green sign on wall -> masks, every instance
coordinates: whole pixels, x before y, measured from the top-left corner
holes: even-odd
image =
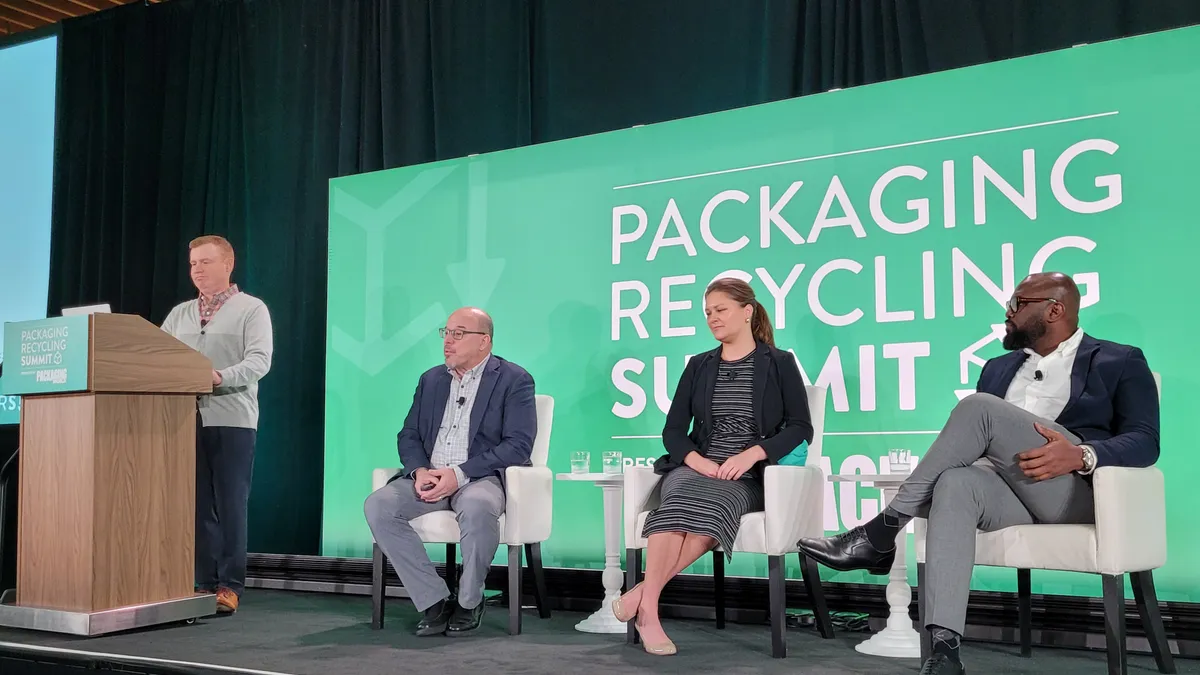
[[[4,327],[4,373],[0,393],[9,396],[86,391],[88,382],[88,348],[89,316],[82,315],[6,323]]]
[[[331,188],[323,553],[367,557],[372,542],[361,512],[374,468],[397,466],[396,438],[420,373],[442,360],[437,328],[458,305],[480,305],[496,319],[496,352],[530,370],[540,392],[557,398],[549,466],[567,472],[572,450],[621,450],[627,464],[648,465],[660,454],[664,414],[687,358],[716,345],[704,324],[702,292],[710,280],[729,273],[749,280],[773,318],[778,345],[795,353],[807,381],[829,388],[824,451],[827,473],[886,473],[890,447],[923,454],[957,401],[973,389],[984,360],[999,355],[1003,304],[1026,274],[1049,269],[1072,274],[1083,292],[1082,327],[1096,337],[1139,345],[1162,378],[1162,460],[1167,479],[1170,561],[1157,575],[1164,600],[1198,600],[1194,577],[1200,554],[1187,525],[1196,508],[1190,420],[1200,403],[1194,340],[1200,322],[1187,300],[1199,235],[1193,224],[1194,158],[1200,154],[1200,29],[1191,28],[523,149],[333,180]],[[549,566],[602,568],[603,534],[600,493],[588,484],[555,484],[553,534],[542,550]],[[825,487],[825,528],[832,533],[860,524],[881,510],[879,491],[845,482]],[[1098,595],[1099,580],[1084,575],[1038,573],[1034,592]],[[1014,590],[1012,572],[979,568],[973,585],[984,590]],[[766,576],[766,558],[735,555],[729,574]],[[822,570],[829,579],[883,583],[884,578]]]

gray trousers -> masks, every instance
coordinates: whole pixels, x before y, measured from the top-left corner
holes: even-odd
[[[446,499],[433,503],[426,503],[417,497],[412,479],[398,479],[372,493],[365,502],[365,517],[376,541],[395,569],[403,585],[417,609],[423,611],[450,596],[449,589],[431,561],[420,538],[410,523],[420,516],[439,511],[452,510],[455,514],[460,530],[463,569],[458,589],[458,604],[467,609],[475,608],[482,601],[487,572],[498,548],[500,539],[499,518],[504,509],[505,494],[498,478],[492,476],[473,480]],[[448,568],[453,569],[456,561],[447,561]]]
[[[1081,440],[1053,421],[1040,418],[993,395],[978,393],[965,398],[955,407],[942,431],[891,501],[891,509],[910,517],[928,517],[925,582],[921,592],[925,599],[926,623],[963,633],[975,553],[976,530],[993,531],[1016,525],[1038,523],[1070,524],[1094,522],[1094,505],[1091,485],[1075,472],[1038,483],[1022,474],[1017,455],[1048,442],[1034,427],[1035,422],[1064,434],[1074,444]]]

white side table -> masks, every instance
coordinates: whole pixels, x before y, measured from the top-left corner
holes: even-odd
[[[583,482],[591,482],[603,490],[603,513],[605,536],[605,567],[601,578],[605,592],[601,608],[575,626],[577,630],[590,633],[625,634],[628,627],[616,619],[612,610],[612,604],[620,595],[624,577],[620,564],[620,541],[624,474],[588,473],[582,474],[562,473],[556,476],[557,480]]]
[[[890,608],[886,628],[855,646],[858,652],[872,655],[899,658],[920,658],[920,635],[914,628],[908,612],[912,594],[907,578],[906,554],[907,532],[905,527],[896,538],[896,553],[886,588],[886,597]],[[909,474],[874,475],[870,474],[842,474],[828,476],[831,482],[869,482],[881,490],[883,506],[887,505]]]

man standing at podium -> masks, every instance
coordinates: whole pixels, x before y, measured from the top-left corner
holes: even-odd
[[[210,359],[215,369],[212,374],[213,393],[199,398],[196,455],[195,581],[198,592],[216,593],[218,612],[228,614],[237,611],[246,576],[248,506],[259,412],[257,382],[269,372],[273,351],[273,335],[270,315],[263,301],[242,291],[230,281],[235,259],[233,248],[224,237],[210,235],[197,238],[190,243],[190,275],[199,296],[173,308],[161,328]]]

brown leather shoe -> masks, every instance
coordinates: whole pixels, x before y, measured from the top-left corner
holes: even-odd
[[[239,598],[236,593],[226,588],[222,588],[217,591],[217,612],[220,614],[231,614],[237,611],[239,603]]]

